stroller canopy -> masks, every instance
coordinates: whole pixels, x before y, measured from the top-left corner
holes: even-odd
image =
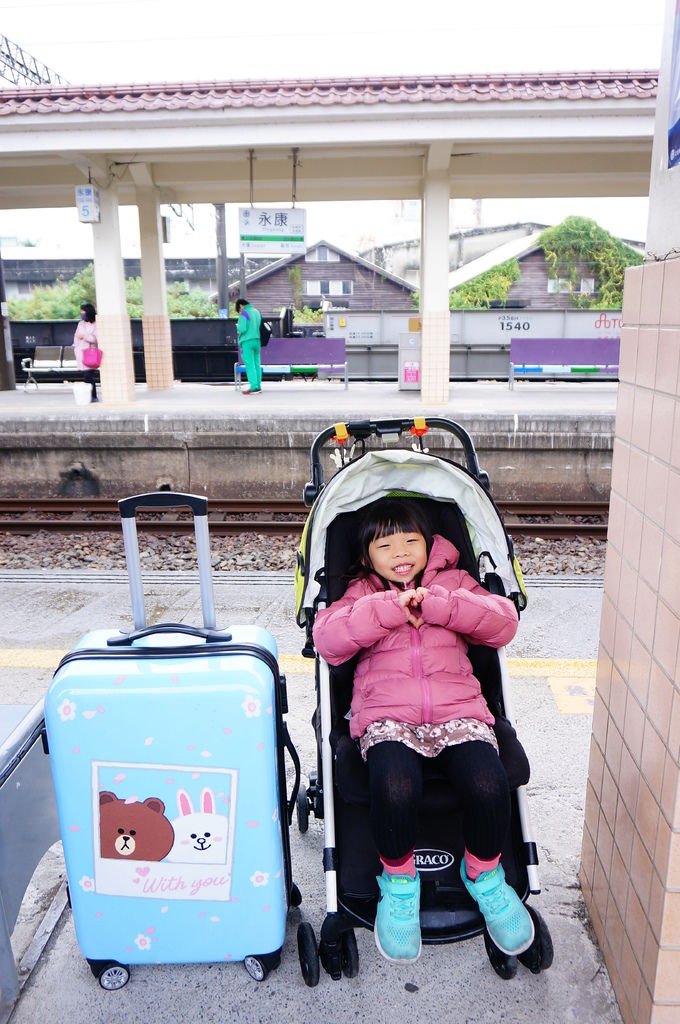
[[[523,607],[525,594],[519,567],[513,557],[509,541],[498,511],[490,495],[473,475],[463,468],[443,459],[419,452],[402,449],[370,451],[349,464],[331,478],[314,503],[303,532],[296,576],[296,610],[298,623],[304,626],[307,610],[312,610],[321,586],[314,577],[325,567],[327,530],[336,517],[342,513],[353,512],[378,499],[394,493],[457,503],[465,519],[475,556],[487,552],[495,564],[495,571],[503,582],[507,596],[517,595]]]

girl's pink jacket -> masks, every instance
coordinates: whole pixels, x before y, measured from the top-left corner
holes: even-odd
[[[397,587],[386,591],[377,575],[353,580],[342,598],[318,613],[313,632],[316,649],[329,664],[338,666],[358,654],[352,697],[350,731],[355,739],[363,734],[370,723],[387,718],[415,725],[427,723],[438,724],[457,718],[472,718],[491,724],[495,721],[484,699],[467,655],[467,642],[481,643],[496,648],[506,645],[515,635],[519,619],[514,604],[507,598],[489,594],[468,572],[456,568],[459,554],[453,543],[436,534],[421,585],[430,591],[420,607],[423,623],[419,629],[408,623],[397,601]]]

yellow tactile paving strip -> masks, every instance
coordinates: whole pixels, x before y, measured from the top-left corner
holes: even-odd
[[[508,667],[512,678],[535,678],[547,681],[560,714],[592,714],[595,687],[596,661],[586,659],[547,659],[508,658]],[[0,648],[0,669],[54,669],[66,652],[65,650],[34,648]],[[279,664],[282,671],[291,675],[313,673],[313,661],[298,655],[283,654],[279,658]]]
[[[516,659],[508,658],[508,665],[511,676],[520,677],[535,677],[546,678],[560,713],[565,714],[592,714],[594,704],[596,661],[585,659]]]
[[[0,648],[0,668],[55,669],[60,660],[67,652],[63,650],[52,649]]]

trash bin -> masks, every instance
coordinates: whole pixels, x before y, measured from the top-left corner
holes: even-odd
[[[91,391],[91,386],[89,383],[81,381],[75,381],[72,386],[76,404],[81,405],[86,405],[90,403]]]
[[[399,390],[421,390],[421,337],[420,332],[409,332],[400,334],[398,352],[398,372]]]

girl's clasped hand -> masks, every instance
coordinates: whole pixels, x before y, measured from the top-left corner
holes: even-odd
[[[429,592],[427,588],[423,587],[403,591],[398,597],[398,603],[404,609],[406,620],[413,626],[418,629],[422,626],[424,621],[420,611],[421,606],[423,601]]]

